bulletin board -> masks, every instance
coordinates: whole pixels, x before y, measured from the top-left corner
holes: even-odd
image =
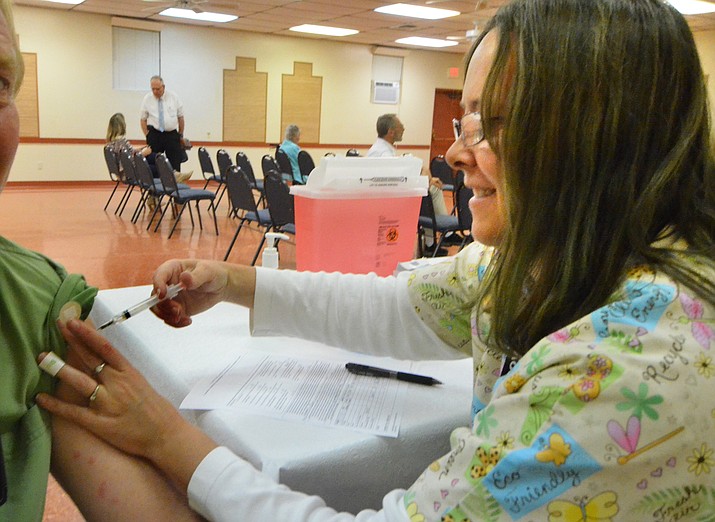
[[[38,85],[37,70],[37,53],[22,53],[25,69],[24,78],[22,84],[15,101],[19,115],[20,126],[19,137],[39,137]]]
[[[232,70],[224,69],[223,74],[223,141],[232,141],[266,142],[267,91],[267,72],[256,72],[256,58],[236,57],[236,68]]]
[[[313,63],[294,62],[294,74],[282,74],[282,81],[281,137],[287,125],[294,124],[299,126],[301,133],[301,142],[310,143],[320,143],[320,128],[322,97],[322,77],[312,76]]]

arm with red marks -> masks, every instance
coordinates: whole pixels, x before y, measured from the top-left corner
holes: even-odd
[[[55,415],[53,419],[52,456],[52,473],[74,501],[87,520],[117,521],[136,520],[170,520],[174,521],[201,520],[200,516],[189,508],[185,493],[172,485],[171,481],[147,460],[126,453],[108,444],[80,426]],[[55,396],[71,403],[86,406],[88,399],[65,382],[60,381]],[[91,374],[96,361],[82,361],[71,345],[66,362]]]

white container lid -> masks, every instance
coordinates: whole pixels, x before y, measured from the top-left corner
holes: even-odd
[[[422,160],[411,156],[400,157],[325,157],[309,176],[306,185],[292,185],[290,191],[293,195],[317,199],[353,199],[407,197],[421,197],[426,195],[429,182],[428,176],[421,176]]]

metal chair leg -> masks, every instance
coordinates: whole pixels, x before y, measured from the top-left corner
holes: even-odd
[[[160,225],[167,211],[172,204],[173,200],[170,196],[169,199],[167,203],[164,207],[162,211],[159,219],[154,229],[154,232],[157,232]]]
[[[241,221],[236,231],[228,248],[224,257],[223,261],[227,260],[232,249],[234,245],[242,227],[245,222],[245,220],[241,220]]]
[[[256,251],[250,266],[255,266],[258,256],[264,244],[266,239],[265,234],[270,228],[271,227],[267,227],[263,232],[261,241]]]
[[[115,185],[112,192],[105,205],[103,210],[106,211],[106,210],[116,191],[120,183],[118,180],[115,184]]]
[[[182,204],[177,216],[176,217],[173,225],[169,235],[167,239],[170,239],[172,236],[183,212],[186,205]]]
[[[122,197],[116,209],[115,210],[115,214],[121,215],[120,209],[125,202],[125,198],[126,200],[134,187],[132,185],[128,185],[123,196]]]

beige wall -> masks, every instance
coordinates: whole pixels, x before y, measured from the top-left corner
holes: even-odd
[[[257,71],[268,72],[268,108],[266,138],[268,142],[280,142],[281,82],[282,74],[292,74],[294,60],[313,63],[313,74],[323,77],[323,92],[320,141],[324,144],[352,144],[365,150],[375,138],[374,122],[384,112],[397,112],[406,126],[402,149],[427,161],[429,151],[410,147],[429,146],[434,89],[460,89],[462,80],[448,78],[448,68],[462,65],[462,55],[412,49],[404,60],[401,104],[397,105],[378,105],[370,103],[371,50],[369,46],[300,38],[281,37],[169,23],[163,23],[161,42],[163,75],[168,89],[176,91],[185,102],[186,136],[195,141],[220,142],[222,138],[222,91],[223,69],[234,69],[236,56],[256,57]],[[23,6],[15,6],[16,23],[23,52],[38,53],[38,88],[41,138],[103,139],[109,115],[122,111],[128,119],[128,138],[141,143],[138,109],[144,93],[112,90],[112,43],[111,18],[107,16]],[[47,180],[103,180],[108,178],[98,145],[33,144],[20,144],[10,181]],[[711,99],[715,99],[715,31],[695,35],[706,74],[711,76],[709,87]],[[243,147],[259,174],[261,155],[272,152],[267,146]],[[188,169],[199,170],[196,152],[191,150]],[[306,147],[316,160],[330,149]],[[233,156],[239,148],[228,147]],[[209,148],[213,155],[218,146]]]
[[[448,78],[448,67],[462,66],[462,56],[458,54],[413,50],[404,58],[402,96],[400,105],[379,105],[370,103],[371,50],[369,46],[313,39],[282,37],[168,23],[163,23],[161,40],[162,74],[168,89],[178,93],[185,104],[186,136],[195,141],[221,142],[222,138],[222,93],[223,69],[234,69],[236,56],[256,57],[257,71],[268,72],[268,108],[266,138],[269,143],[283,140],[280,124],[282,74],[292,74],[294,60],[313,63],[313,74],[323,78],[323,91],[320,142],[324,144],[345,144],[369,146],[375,138],[375,121],[381,113],[398,112],[406,127],[403,150],[427,159],[429,150],[412,150],[409,146],[430,146],[433,97],[435,88],[459,89],[462,80]],[[32,7],[16,6],[16,24],[23,52],[33,52],[38,54],[38,85],[41,138],[104,138],[108,118],[116,111],[126,115],[129,139],[140,143],[139,106],[145,93],[112,90],[112,43],[111,18],[107,16]],[[107,178],[101,151],[97,145],[32,144],[21,144],[10,180],[102,180]],[[245,149],[259,173],[261,155],[271,152],[265,145]],[[195,151],[191,150],[189,168],[199,169]],[[316,159],[330,149],[308,149]],[[239,148],[228,148],[233,156]],[[344,155],[344,149],[333,151]]]
[[[708,90],[711,107],[711,118],[715,123],[715,31],[710,31],[706,32],[699,32],[694,34],[694,38],[698,47],[702,64],[705,74],[709,76],[708,86]]]

